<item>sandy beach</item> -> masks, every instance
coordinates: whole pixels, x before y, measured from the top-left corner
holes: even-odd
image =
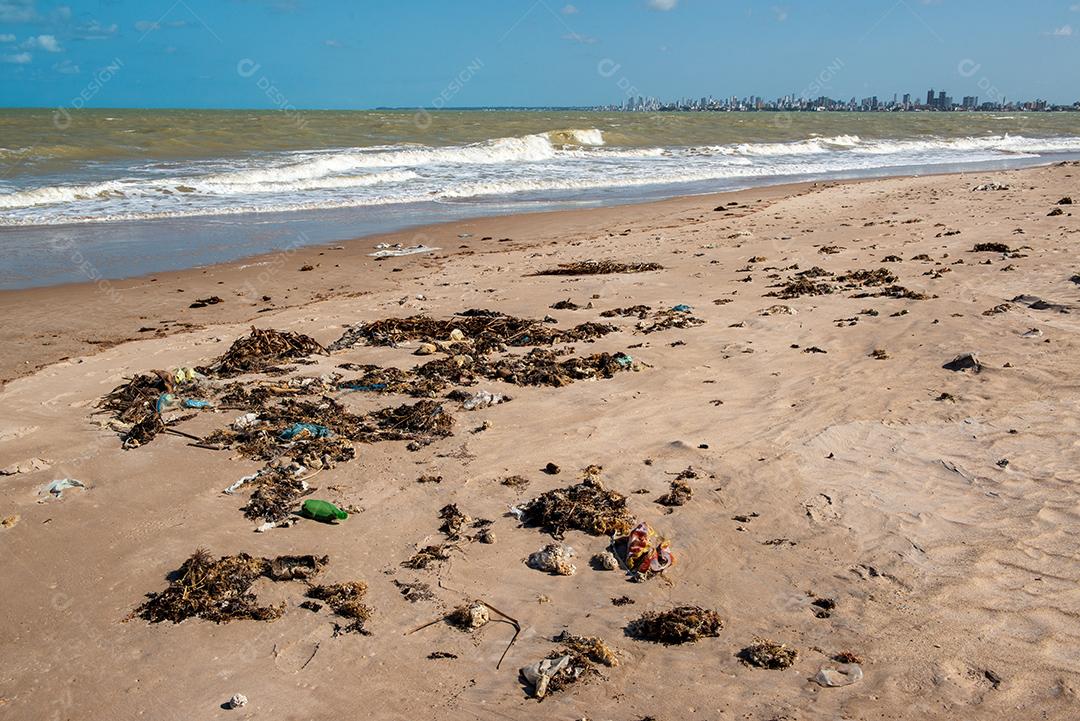
[[[332,718],[498,719],[1071,719],[1080,709],[1079,558],[1076,553],[1080,326],[1080,225],[1066,197],[1080,198],[1080,163],[1021,170],[783,186],[625,206],[479,219],[132,279],[0,292],[5,318],[0,360],[0,658],[0,719]],[[269,403],[334,401],[357,418],[420,401],[406,394],[342,389],[365,365],[404,369],[463,355],[460,379],[427,398],[453,419],[450,435],[408,440],[349,439],[356,456],[306,477],[312,495],[351,512],[336,525],[307,519],[256,534],[261,522],[244,516],[251,486],[221,491],[267,465],[236,448],[191,446],[246,412],[220,396],[228,383],[293,388]],[[124,427],[97,406],[106,394],[136,375],[212,364],[253,327],[303,334],[329,348],[357,324],[421,315],[442,320],[471,309],[492,310],[562,332],[588,322],[616,329],[567,343],[515,338],[506,349],[455,351],[450,336],[385,345],[358,343],[284,362],[284,372],[208,375],[212,409],[169,409],[161,417],[176,424],[139,447],[123,448]],[[557,539],[518,520],[509,509],[588,476],[625,498],[627,513],[669,539],[677,562],[661,574],[636,582],[625,569],[597,570],[589,560],[609,546],[607,536],[566,530],[577,573],[564,577],[529,568],[525,559]],[[201,547],[212,556],[329,556],[314,581],[256,578],[251,588],[261,607],[283,604],[276,620],[149,622],[138,610]],[[538,703],[518,672],[560,648],[562,631],[603,639],[618,658]],[[558,386],[512,384],[485,370],[535,349],[566,359],[621,353],[612,371]],[[654,644],[633,631],[636,618],[689,604],[718,612],[723,628],[691,644]],[[366,583],[364,633],[348,632],[329,607],[305,608],[307,584]],[[495,620],[470,632],[443,622],[406,633],[476,600],[518,620],[521,632],[496,669],[515,629]],[[572,276],[536,274],[562,264],[601,260],[659,265],[657,270]],[[762,638],[799,652],[787,669],[756,668],[739,654]],[[838,657],[857,660],[863,677],[852,685],[826,688],[813,680]],[[453,389],[508,394],[510,402],[467,411]],[[379,260],[369,256],[380,243],[435,246],[436,252]],[[491,532],[441,530],[450,504]],[[682,506],[657,503],[679,477],[693,493]],[[446,555],[421,570],[401,565],[430,545]],[[42,489],[61,478],[82,482],[57,498]],[[441,342],[430,356],[413,355],[428,340]],[[235,693],[249,699],[241,709],[225,707]]]

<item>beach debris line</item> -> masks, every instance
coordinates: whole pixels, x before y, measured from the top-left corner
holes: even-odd
[[[395,347],[413,341],[428,343],[445,352],[478,356],[513,347],[551,345],[556,343],[589,341],[618,330],[615,326],[599,323],[585,323],[569,328],[559,328],[545,321],[508,316],[499,312],[473,309],[465,311],[447,319],[437,319],[422,315],[400,318],[391,318],[358,324],[347,329],[340,338],[328,347],[332,351],[366,345]]]
[[[736,656],[746,665],[771,670],[784,670],[791,667],[798,658],[798,651],[784,644],[757,637],[754,643],[741,650]]]
[[[561,387],[583,380],[610,379],[617,373],[635,369],[633,358],[625,353],[600,353],[585,357],[572,357],[561,361],[559,354],[549,349],[535,348],[523,355],[508,355],[495,361],[478,365],[476,371],[488,378],[520,386],[538,386]]]
[[[184,562],[163,591],[147,594],[147,600],[131,614],[153,623],[168,621],[179,623],[190,618],[200,618],[218,623],[225,623],[236,620],[275,620],[284,613],[285,604],[262,606],[250,589],[257,579],[264,577],[277,581],[300,579],[306,580],[318,574],[329,562],[329,556],[284,556],[273,559],[254,557],[244,553],[213,559],[207,550],[199,549]]]
[[[627,500],[625,496],[605,488],[600,479],[602,467],[593,465],[585,469],[583,481],[575,485],[549,491],[511,510],[525,526],[539,527],[556,539],[561,539],[567,530],[579,530],[594,536],[628,535],[634,526],[634,518],[626,508]]]
[[[527,275],[536,276],[574,276],[612,274],[630,274],[664,270],[664,266],[657,263],[647,262],[626,263],[607,260],[587,260],[561,264],[556,267],[538,271]]]
[[[599,677],[598,666],[617,667],[619,663],[616,652],[601,639],[597,637],[577,636],[565,631],[553,640],[564,645],[550,652],[547,657],[535,663],[520,669],[520,674],[529,686],[533,697],[540,701],[550,694],[562,691],[585,679]]]
[[[694,605],[683,605],[665,611],[653,612],[646,612],[627,626],[627,634],[637,639],[672,645],[677,644],[692,643],[707,637],[717,637],[723,628],[723,622],[717,612]]]

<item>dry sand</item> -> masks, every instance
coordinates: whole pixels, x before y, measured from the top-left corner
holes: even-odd
[[[624,207],[475,221],[421,230],[438,254],[373,262],[370,239],[211,268],[114,283],[5,293],[0,404],[0,468],[40,457],[50,466],[0,478],[0,606],[0,719],[402,718],[719,719],[1070,719],[1080,714],[1080,558],[1076,550],[1080,413],[1076,357],[1080,345],[1079,224],[1060,197],[1078,194],[1079,166],[791,187]],[[577,354],[629,350],[640,371],[558,388],[478,387],[511,392],[513,402],[468,414],[453,404],[456,434],[411,453],[401,441],[359,446],[357,459],[317,476],[318,497],[363,509],[335,527],[309,521],[258,535],[223,488],[261,465],[166,435],[129,452],[92,412],[96,400],[133,373],[208,362],[254,323],[334,341],[348,323],[421,313],[442,317],[473,307],[570,324],[598,320],[602,310],[638,304],[664,308],[689,303],[705,326],[635,335],[633,319],[615,319],[623,331],[575,348]],[[302,585],[256,583],[260,601],[288,603],[284,617],[272,622],[152,624],[124,618],[199,546],[218,554],[328,553],[324,582],[367,581],[372,635],[334,636],[329,616],[301,609]],[[624,573],[591,570],[586,560],[607,541],[571,531],[566,540],[578,553],[578,574],[560,578],[529,569],[522,561],[551,539],[507,516],[508,506],[575,481],[588,464],[601,464],[606,485],[629,496],[630,509],[672,540],[679,563],[663,577],[631,584]],[[601,637],[620,651],[622,664],[539,705],[528,698],[517,669],[548,654],[561,630]],[[764,296],[797,266],[835,272],[886,267],[927,300],[853,297],[855,290],[783,300]],[[691,645],[661,646],[629,638],[623,628],[641,613],[687,602],[717,609],[726,624],[720,635]],[[448,503],[495,523],[496,544],[465,543],[450,561],[423,572],[400,567],[417,548],[440,541],[438,510]],[[481,598],[523,622],[522,634],[497,672],[510,627],[493,623],[472,636],[442,625],[402,635],[468,598]],[[569,278],[526,275],[559,262],[601,258],[662,263],[661,272]],[[307,375],[333,372],[344,361],[411,367],[411,349],[359,347],[296,369]],[[801,653],[787,672],[748,668],[735,655],[758,636],[788,643]],[[862,656],[865,679],[846,688],[821,688],[809,679],[842,649]],[[654,502],[677,472],[691,465],[700,472],[691,502],[670,511]],[[228,423],[237,412],[206,412],[179,427],[198,436]],[[35,494],[41,485],[68,476],[88,485],[46,502]],[[341,400],[357,413],[407,401],[352,393]],[[409,604],[393,581],[430,583],[436,599]],[[942,365],[969,350],[978,353],[983,372],[952,372]],[[983,241],[1024,247],[1018,258],[969,251]],[[1023,293],[1073,307],[1068,313],[1010,302]],[[816,618],[811,600],[835,599],[831,617]],[[220,708],[234,692],[251,699],[242,710]],[[567,298],[592,309],[552,311],[550,304]],[[226,302],[190,310],[191,300],[215,294]],[[1009,184],[1010,191],[971,192],[984,181]],[[524,490],[499,485],[510,474],[531,480]],[[418,484],[423,473],[444,476],[441,484]],[[556,477],[539,471],[549,461],[563,467]],[[433,650],[457,654],[457,659],[428,660]],[[778,303],[797,313],[761,315]]]

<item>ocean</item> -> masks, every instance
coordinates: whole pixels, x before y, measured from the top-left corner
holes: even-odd
[[[295,245],[326,242],[464,217],[628,202],[785,182],[1016,167],[1080,157],[1080,113],[619,113],[572,111],[317,111],[291,112],[147,110],[96,110],[57,115],[48,110],[0,110],[0,289],[104,278],[115,278],[224,261]]]

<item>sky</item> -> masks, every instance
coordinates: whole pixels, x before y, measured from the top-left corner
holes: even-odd
[[[1038,98],[1069,104],[1080,99],[1080,0],[573,0],[255,0],[0,0],[0,107],[366,108],[379,107],[565,106],[620,104],[632,94],[662,98],[795,95],[846,99],[909,93],[925,98],[927,88],[946,89],[955,99],[976,94],[981,100]]]

